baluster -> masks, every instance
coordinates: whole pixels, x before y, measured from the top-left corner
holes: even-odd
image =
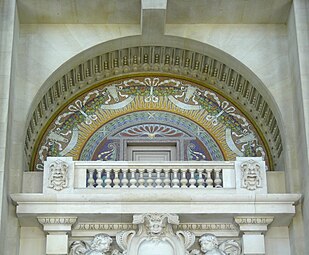
[[[152,175],[153,169],[147,169],[148,175],[147,184],[147,188],[153,188],[153,182],[154,182],[152,178]]]
[[[138,182],[139,186],[137,187],[141,188],[145,188],[144,183],[145,183],[144,174],[145,169],[139,169],[139,177]]]
[[[114,168],[116,169],[112,169],[114,170],[114,174],[115,174],[113,182],[114,184],[113,188],[120,188],[120,187],[119,183],[120,185],[119,173],[120,169]]]
[[[220,177],[220,175],[221,169],[214,169],[215,175],[215,181],[214,179],[215,187],[218,188],[222,188],[222,181]]]
[[[198,178],[197,182],[198,184],[198,188],[202,188],[206,187],[204,185],[203,173],[204,169],[197,169],[198,174]]]
[[[136,174],[137,169],[133,169],[135,168],[131,169],[130,170],[131,175],[130,180],[130,188],[137,188],[136,184],[137,182],[136,177],[135,173]]]
[[[206,169],[206,173],[207,173],[206,177],[206,181],[205,181],[207,185],[207,187],[205,188],[211,189],[209,188],[213,188],[213,181],[211,175],[211,174],[213,170],[214,169]]]
[[[155,184],[155,188],[162,188],[161,183],[162,185],[161,173],[162,169],[155,169],[156,175],[157,179],[156,177]]]
[[[164,172],[165,177],[164,175],[164,182],[163,180],[164,184],[164,188],[170,188],[171,186],[171,182],[169,174],[170,173],[170,169],[165,169],[163,170]]]
[[[88,188],[94,188],[94,181],[95,183],[94,178],[94,169],[88,169],[88,175],[89,173],[88,178]]]
[[[106,173],[105,188],[111,188],[111,184],[112,182],[110,174],[111,174],[112,169],[108,168],[104,170],[106,171]]]
[[[102,177],[102,173],[103,169],[96,169],[97,172],[96,177],[96,184],[97,184],[96,188],[103,188],[102,182],[103,183]]]
[[[181,171],[181,177],[182,175],[181,179],[180,183],[181,181],[181,188],[186,188],[188,187],[187,184],[188,181],[186,176],[187,172],[187,169],[180,169]]]
[[[189,170],[190,172],[190,177],[189,181],[190,185],[189,188],[196,188],[195,183],[196,183],[195,174],[196,169],[191,169]]]
[[[179,169],[172,169],[173,173],[173,181],[172,179],[173,186],[171,187],[175,188],[179,188],[179,184],[178,173]]]
[[[122,175],[123,173],[121,182],[122,184],[122,186],[120,187],[124,188],[128,188],[128,181],[127,177],[128,169],[122,169]]]

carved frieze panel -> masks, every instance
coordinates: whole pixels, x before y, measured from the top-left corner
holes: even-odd
[[[178,215],[166,213],[146,213],[133,215],[133,224],[124,224],[124,231],[119,224],[115,224],[115,228],[119,230],[115,235],[115,239],[110,237],[112,236],[105,233],[96,234],[91,241],[73,241],[70,247],[70,255],[106,254],[117,255],[123,254],[138,255],[168,254],[175,255],[200,255],[204,254],[223,255],[241,255],[241,246],[239,241],[230,239],[219,239],[215,234],[204,232],[197,240],[194,233],[186,229],[191,228],[196,228],[197,225],[205,229],[207,225],[209,230],[214,230],[220,228],[229,229],[233,228],[231,224],[194,224],[188,224],[180,226]],[[74,229],[87,230],[93,227],[97,230],[106,230],[107,225],[113,224],[79,224]]]

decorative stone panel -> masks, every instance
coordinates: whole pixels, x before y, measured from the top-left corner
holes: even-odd
[[[265,162],[259,157],[252,158],[248,157],[248,158],[237,157],[235,162],[236,178],[236,185],[237,189],[241,192],[249,192],[262,193],[267,194],[267,186],[266,171]]]
[[[55,157],[48,157],[44,164],[44,169],[45,169],[43,177],[43,193],[69,193],[73,191],[74,173],[74,168],[73,159],[70,157],[63,157],[59,158]]]

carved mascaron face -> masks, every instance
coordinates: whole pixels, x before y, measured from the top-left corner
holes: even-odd
[[[149,233],[155,235],[159,235],[162,231],[163,230],[162,221],[160,220],[151,220],[153,221],[149,221],[148,228]]]
[[[64,189],[62,188],[66,188],[68,184],[67,175],[68,166],[65,162],[58,160],[54,162],[50,165],[50,166],[49,187],[54,189],[58,191]]]
[[[242,187],[246,188],[249,190],[254,190],[263,186],[261,182],[262,180],[260,172],[260,165],[256,162],[254,160],[250,160],[246,162],[245,162],[241,165],[242,175]]]
[[[149,219],[149,221],[147,225],[148,233],[151,235],[158,235],[162,234],[164,226],[163,228],[163,220],[158,218],[159,219]]]

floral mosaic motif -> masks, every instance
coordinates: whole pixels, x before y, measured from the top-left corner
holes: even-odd
[[[148,77],[137,77],[133,79],[120,79],[116,82],[111,82],[99,86],[80,96],[63,109],[60,113],[51,123],[43,135],[32,160],[35,169],[42,170],[44,161],[47,156],[71,156],[76,160],[80,159],[82,145],[99,126],[105,126],[110,119],[106,119],[106,115],[112,119],[122,114],[138,111],[143,111],[151,109],[174,112],[181,115],[185,114],[189,118],[197,122],[219,142],[227,145],[224,149],[224,154],[229,156],[225,160],[232,160],[231,156],[261,156],[268,161],[265,149],[260,137],[250,122],[235,106],[220,95],[209,89],[181,79],[150,76]],[[147,130],[139,130],[129,132],[151,135],[157,136],[161,133],[166,131],[161,130],[156,133]]]

